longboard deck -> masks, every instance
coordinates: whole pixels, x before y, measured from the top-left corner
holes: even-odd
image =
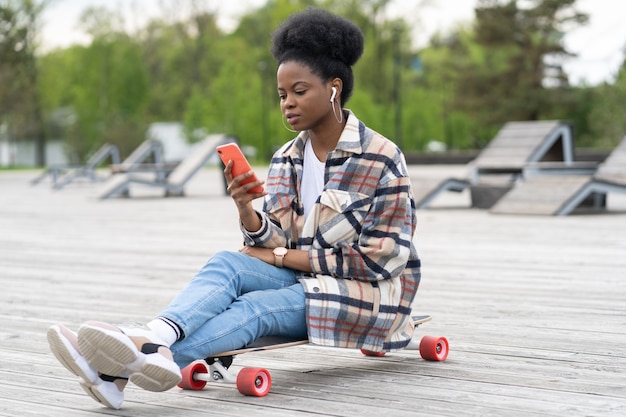
[[[258,351],[270,350],[302,345],[310,343],[307,339],[300,339],[277,336],[267,336],[261,338],[250,344],[242,348],[224,352],[210,356],[215,358],[222,357],[233,356],[246,353]],[[428,315],[419,315],[417,316],[412,316],[413,322],[415,327],[416,327],[433,319]]]

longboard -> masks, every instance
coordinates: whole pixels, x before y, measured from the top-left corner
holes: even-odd
[[[211,356],[211,358],[217,358],[230,356],[234,356],[246,353],[260,351],[270,350],[296,346],[310,343],[305,339],[299,339],[276,336],[267,336],[258,339],[254,342],[241,348],[224,352]],[[419,316],[412,316],[413,322],[415,327],[416,327],[433,319],[428,315],[421,315]]]
[[[308,340],[293,339],[275,336],[261,338],[251,344],[238,349],[223,352],[193,363],[181,370],[182,380],[178,386],[183,389],[202,390],[208,382],[214,382],[218,381],[234,383],[241,394],[252,396],[264,396],[268,394],[271,388],[271,375],[265,368],[242,368],[236,375],[232,373],[228,369],[232,363],[234,356],[246,353],[278,349],[308,344]],[[419,349],[421,357],[426,360],[437,361],[444,361],[447,357],[449,349],[447,338],[441,336],[423,336],[419,344]],[[426,315],[412,316],[414,326],[416,327],[431,320],[430,316]],[[361,350],[362,354],[369,356],[384,356],[385,352],[376,352]]]

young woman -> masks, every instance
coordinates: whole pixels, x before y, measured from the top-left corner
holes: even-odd
[[[51,349],[63,365],[81,377],[81,385],[94,399],[110,407],[120,408],[127,379],[146,390],[163,391],[175,386],[181,378],[179,369],[197,359],[244,346],[263,336],[276,335],[304,338],[317,345],[387,351],[405,348],[413,336],[411,308],[420,281],[420,262],[413,242],[415,226],[415,207],[404,157],[395,144],[365,126],[352,112],[343,108],[354,88],[352,67],[363,52],[363,36],[358,27],[346,20],[321,9],[311,9],[292,15],[274,34],[271,50],[278,64],[277,84],[282,114],[293,130],[301,132],[273,155],[264,192],[251,194],[247,191],[264,182],[242,183],[252,172],[232,178],[230,161],[223,172],[239,214],[245,245],[237,252],[217,252],[163,312],[143,329],[123,328],[99,322],[87,322],[80,327],[77,335],[61,325],[53,325],[48,333]],[[253,209],[252,200],[265,197],[262,213]]]

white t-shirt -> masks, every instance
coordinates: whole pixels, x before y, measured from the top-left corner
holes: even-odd
[[[319,161],[312,147],[311,142],[308,138],[305,147],[302,180],[301,187],[302,197],[302,202],[304,207],[305,219],[307,218],[317,199],[323,190],[324,186],[324,180],[325,162]]]

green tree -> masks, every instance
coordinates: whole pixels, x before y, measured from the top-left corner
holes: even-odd
[[[291,13],[313,5],[326,8],[355,22],[365,33],[365,53],[355,67],[356,88],[348,107],[355,111],[368,125],[400,144],[405,151],[421,151],[431,140],[444,141],[450,149],[480,148],[504,122],[515,119],[557,118],[574,120],[576,132],[592,145],[599,136],[616,135],[605,130],[612,124],[616,133],[620,123],[601,123],[603,117],[619,120],[623,77],[601,88],[572,88],[559,61],[568,55],[562,44],[562,32],[585,21],[585,16],[575,11],[574,0],[479,1],[475,26],[433,37],[430,46],[418,52],[412,48],[408,20],[386,18],[390,0],[272,0],[242,16],[233,33],[222,32],[208,3],[191,0],[180,2],[171,1],[162,15],[134,33],[127,33],[119,14],[97,9],[86,12],[82,22],[93,38],[91,44],[54,51],[41,58],[41,92],[47,112],[60,121],[55,131],[64,136],[77,158],[85,155],[106,140],[132,148],[145,136],[145,126],[152,121],[183,120],[190,141],[199,139],[193,132],[228,133],[238,136],[242,144],[256,147],[266,159],[276,147],[295,135],[283,128],[276,90],[276,66],[269,50],[273,30]],[[589,117],[595,110],[601,117]]]
[[[59,108],[69,108],[74,115],[74,122],[64,126],[65,142],[68,154],[72,160],[82,160],[105,142],[117,144],[123,154],[127,154],[143,140],[146,123],[144,115],[149,97],[148,77],[141,56],[141,47],[122,31],[119,15],[97,8],[87,10],[83,15],[81,21],[93,38],[89,46],[76,46],[63,50],[55,51],[42,58],[42,72],[46,83],[44,89],[45,102],[48,110],[52,111]]]
[[[535,120],[543,118],[549,113],[551,106],[548,89],[568,88],[567,77],[561,65],[564,58],[570,56],[563,43],[563,34],[566,30],[586,22],[588,17],[574,8],[575,0],[539,0],[517,1],[479,0],[474,28],[474,40],[478,48],[473,51],[469,47],[465,49],[468,58],[464,59],[458,79],[455,106],[489,126],[501,124],[509,120]]]
[[[418,119],[414,128],[419,131],[420,143],[422,147],[432,140],[445,142],[449,149],[474,149],[482,146],[481,138],[490,138],[494,130],[481,119],[482,114],[476,111],[467,111],[459,105],[459,100],[468,100],[458,96],[466,94],[465,73],[471,70],[477,71],[482,69],[481,63],[485,52],[484,48],[475,42],[473,31],[460,27],[448,35],[436,34],[431,40],[430,45],[418,53],[422,68],[414,81],[420,92],[418,99],[422,109],[415,113],[413,120]]]
[[[37,47],[36,40],[39,29],[39,19],[46,3],[32,0],[1,0],[0,6],[0,125],[5,124],[15,140],[34,139],[35,145],[35,158],[36,164],[41,165],[45,164],[45,149],[46,139],[43,114],[39,92],[39,73],[35,56]]]
[[[592,136],[598,139],[592,142],[598,147],[607,148],[613,148],[626,134],[626,58],[624,61],[617,75],[615,80],[612,84],[606,82],[592,90],[592,96],[591,101],[593,106],[590,112],[588,121]]]
[[[151,97],[147,110],[150,120],[182,120],[185,106],[193,93],[209,94],[215,77],[227,56],[221,56],[216,50],[224,35],[217,26],[214,15],[201,10],[195,10],[200,14],[183,16],[180,20],[169,23],[163,19],[152,20],[141,34],[142,57],[150,82]]]

